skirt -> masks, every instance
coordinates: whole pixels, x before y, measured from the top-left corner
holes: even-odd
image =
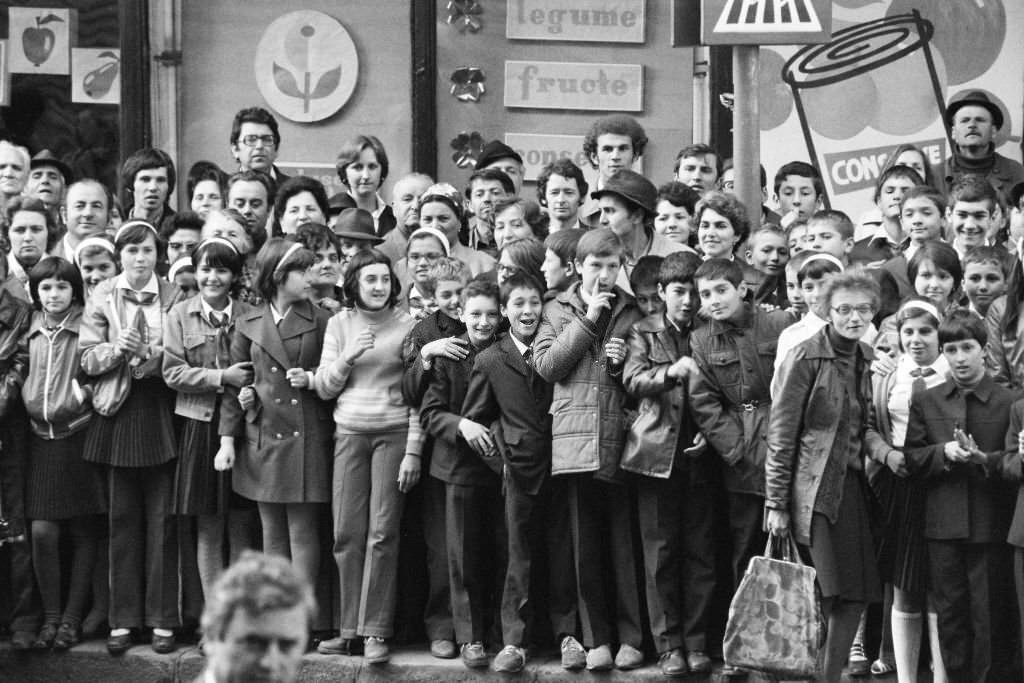
[[[65,438],[46,440],[33,433],[30,438],[25,481],[25,514],[28,519],[39,520],[60,520],[107,513],[105,474],[100,466],[84,461],[82,457],[87,430],[81,430]]]
[[[836,597],[848,601],[872,603],[882,601],[881,584],[878,571],[869,513],[867,484],[862,473],[849,470],[844,478],[842,496],[836,522],[832,524],[825,515],[814,512],[811,523],[810,543],[808,553],[817,573],[817,579],[823,599]]]
[[[107,417],[96,414],[90,422],[86,437],[84,457],[87,461],[117,467],[149,467],[167,463],[176,457],[173,408],[175,392],[167,387],[162,378],[154,377],[133,380],[129,394],[121,408],[113,416]]]
[[[895,475],[890,469],[884,467],[872,480],[872,488],[878,501],[881,513],[882,533],[879,540],[878,553],[879,570],[883,581],[890,583],[902,590],[914,593],[922,593],[928,590],[928,565],[927,546],[924,538],[925,492],[921,482]]]
[[[252,509],[256,505],[231,490],[231,470],[219,472],[214,469],[214,458],[220,445],[218,408],[209,423],[189,418],[184,418],[178,441],[178,457],[174,490],[174,513],[181,515],[220,515],[232,510]]]

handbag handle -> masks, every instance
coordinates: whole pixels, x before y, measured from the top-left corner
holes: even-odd
[[[797,564],[801,566],[805,564],[800,555],[795,541],[792,534],[788,532],[780,535],[770,533],[768,539],[764,555],[765,557]]]

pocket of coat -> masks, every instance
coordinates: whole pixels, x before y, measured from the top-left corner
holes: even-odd
[[[192,333],[194,334],[185,334],[183,337],[183,345],[186,350],[191,350],[200,347],[205,344],[207,339],[206,335]]]
[[[727,385],[731,386],[739,384],[741,380],[741,368],[738,354],[734,352],[720,352],[711,354],[709,359],[712,370],[719,383],[724,386]]]

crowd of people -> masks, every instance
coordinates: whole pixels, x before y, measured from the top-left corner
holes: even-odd
[[[669,181],[659,186],[633,169],[648,141],[641,124],[627,115],[600,117],[588,129],[582,150],[598,174],[595,188],[568,158],[544,166],[529,197],[521,156],[498,140],[487,143],[463,189],[412,171],[394,181],[390,203],[380,193],[391,169],[382,143],[368,134],[344,142],[336,166],[345,191],[331,197],[316,178],[286,176],[274,164],[282,142],[274,115],[259,107],[238,111],[229,137],[237,171],[198,161],[185,179],[185,212],[168,204],[178,181],[174,161],[161,149],[139,149],[122,164],[120,196],[93,178],[78,178],[54,155],[0,140],[3,271],[0,299],[0,527],[12,647],[18,650],[67,649],[98,636],[116,656],[144,638],[164,654],[192,635],[205,599],[214,614],[228,589],[240,601],[245,582],[224,568],[250,548],[288,559],[300,581],[316,587],[320,612],[289,577],[288,600],[276,609],[307,631],[287,646],[386,663],[402,621],[420,621],[432,655],[509,673],[524,669],[528,649],[557,648],[566,670],[636,669],[653,653],[666,676],[711,672],[725,615],[714,596],[731,592],[771,535],[791,535],[815,570],[828,626],[822,680],[869,673],[916,681],[925,648],[935,681],[1020,680],[1019,600],[1024,602],[1024,498],[1016,502],[1024,455],[1024,315],[1024,277],[1018,255],[1024,232],[1024,167],[995,153],[992,141],[1003,114],[981,91],[951,101],[945,115],[955,149],[941,170],[910,144],[894,149],[877,181],[874,208],[853,218],[829,205],[814,165],[797,159],[761,178],[764,206],[747,208],[733,195],[735,168],[707,144],[683,147]],[[204,617],[204,648],[222,653],[228,621]],[[280,577],[281,568],[249,555],[250,570]],[[871,604],[883,604],[881,632],[866,627]],[[724,677],[746,675],[726,662]]]

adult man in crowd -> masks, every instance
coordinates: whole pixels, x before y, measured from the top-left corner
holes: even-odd
[[[275,117],[268,111],[259,107],[251,107],[239,111],[233,120],[230,141],[232,155],[238,163],[240,171],[252,170],[267,173],[273,180],[278,187],[289,177],[274,165],[277,159],[281,141],[278,124]]]
[[[1003,126],[1004,116],[999,106],[983,91],[972,90],[953,98],[947,107],[946,124],[950,128],[954,145],[952,155],[946,160],[944,177],[946,188],[950,187],[965,174],[983,175],[995,188],[1009,194],[1014,185],[1024,180],[1024,167],[1018,162],[996,153],[993,141],[996,132]]]
[[[20,195],[24,189],[27,181],[30,159],[27,149],[6,140],[0,140],[0,209],[4,208],[11,199]]]
[[[519,195],[524,179],[525,169],[522,158],[515,150],[499,140],[492,140],[486,144],[476,162],[475,169],[480,170],[490,168],[495,168],[505,173],[513,181],[515,197]]]
[[[246,551],[239,560],[222,574],[207,599],[201,622],[204,638],[204,650],[207,656],[206,667],[196,683],[239,683],[256,680],[272,683],[290,683],[297,679],[316,607],[311,588],[289,561],[281,557]]]
[[[61,212],[61,216],[66,226],[66,232],[53,248],[51,255],[62,257],[73,262],[75,250],[81,241],[91,236],[101,234],[107,229],[112,198],[109,190],[97,180],[86,178],[70,185],[67,190]]]
[[[30,169],[25,189],[26,194],[40,199],[48,208],[52,210],[60,206],[66,188],[72,181],[72,174],[71,169],[48,150],[43,150],[30,160]]]
[[[621,169],[631,169],[635,161],[643,155],[648,139],[642,126],[632,117],[625,115],[609,115],[594,122],[584,138],[583,151],[592,165],[598,172],[595,190],[601,190],[608,178]],[[591,200],[585,203],[580,211],[581,221],[593,227],[600,225],[601,211],[592,194]]]

